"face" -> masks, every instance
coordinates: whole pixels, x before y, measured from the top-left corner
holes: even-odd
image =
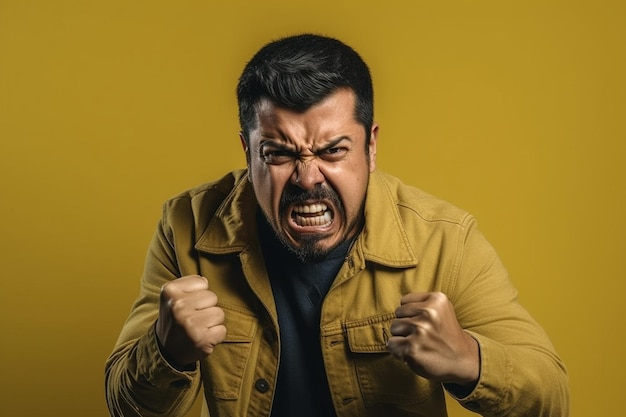
[[[249,174],[260,208],[280,240],[303,260],[308,261],[321,259],[339,244],[357,234],[363,223],[363,209],[369,175],[375,169],[377,125],[372,125],[370,141],[366,148],[366,129],[354,119],[355,107],[355,96],[351,89],[339,89],[303,113],[279,107],[269,100],[262,100],[257,107],[257,127],[249,133],[249,142],[242,141],[248,162]]]

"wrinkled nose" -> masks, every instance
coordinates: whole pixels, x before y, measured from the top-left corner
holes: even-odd
[[[296,167],[292,176],[291,183],[304,190],[309,190],[324,183],[325,179],[317,164],[314,160],[306,161],[299,161],[296,162]]]

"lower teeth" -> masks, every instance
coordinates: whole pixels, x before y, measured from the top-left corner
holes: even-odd
[[[300,226],[321,226],[326,225],[330,223],[332,219],[330,212],[326,210],[322,215],[311,217],[303,217],[296,214],[295,219],[296,223]]]

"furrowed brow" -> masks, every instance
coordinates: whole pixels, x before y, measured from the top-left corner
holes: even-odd
[[[291,148],[287,145],[284,142],[271,139],[270,139],[262,141],[259,145],[259,149],[263,149],[265,147],[269,147],[282,150],[290,150]]]
[[[347,136],[342,136],[330,142],[316,151],[316,153],[323,152],[334,147],[335,147],[341,143],[341,142],[346,141],[352,142],[352,140]]]

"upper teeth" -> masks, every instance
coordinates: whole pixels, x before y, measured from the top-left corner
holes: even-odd
[[[326,204],[320,203],[315,203],[317,204],[313,204],[294,206],[294,212],[299,213],[319,213],[327,210],[328,208]]]

